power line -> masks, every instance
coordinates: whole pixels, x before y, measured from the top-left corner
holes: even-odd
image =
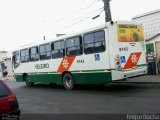
[[[62,29],[64,30],[76,25],[77,24],[78,24],[89,18],[90,18],[92,17],[87,17],[74,23]]]
[[[98,11],[103,9],[103,7],[100,8],[95,10],[81,16],[74,19],[73,20],[73,21],[76,20],[80,19],[86,16],[94,13]]]
[[[54,24],[56,24],[60,22],[66,20],[64,18],[72,16],[75,14],[76,14],[82,11],[83,10],[90,9],[88,8],[92,7],[93,3],[94,5],[95,3],[100,1],[101,0],[96,0],[94,1],[87,6],[83,8],[81,8],[71,13],[69,13],[69,14],[64,16],[57,20],[56,21]]]
[[[64,30],[69,28],[82,22],[86,20],[86,19],[93,18],[91,16],[85,17],[85,18],[83,17],[87,15],[83,15],[83,16],[79,17],[73,20],[76,20],[82,18],[84,18],[80,20],[70,25],[68,25],[68,26],[63,28],[57,31],[63,30],[62,29]],[[96,10],[93,11],[87,14],[88,15],[96,12],[95,11],[97,12],[98,11]],[[101,15],[102,11],[105,11],[101,9],[104,7],[101,8],[97,10],[99,10],[101,10],[99,16]]]
[[[100,1],[101,0],[96,0],[94,1],[89,5],[86,7],[85,7],[81,9],[86,9],[90,8],[93,4]]]

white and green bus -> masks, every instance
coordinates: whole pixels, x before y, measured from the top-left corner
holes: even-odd
[[[13,64],[13,68],[15,75],[16,81],[24,81],[27,86],[33,86],[36,82],[47,83],[51,83],[62,84],[67,89],[73,89],[75,84],[103,84],[114,81],[124,79],[141,75],[145,75],[147,71],[145,53],[145,46],[143,32],[140,24],[128,21],[112,21],[102,25],[74,34],[62,36],[55,39],[51,41],[46,41],[39,44],[35,44],[18,49],[13,52],[12,60]]]

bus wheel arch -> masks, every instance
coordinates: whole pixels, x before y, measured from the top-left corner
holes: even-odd
[[[74,89],[74,80],[73,76],[70,72],[66,71],[62,73],[62,82],[65,88],[65,89],[70,90]]]
[[[29,78],[29,75],[27,73],[23,73],[23,81],[25,82],[26,86],[30,87],[34,86],[34,82],[31,82]]]

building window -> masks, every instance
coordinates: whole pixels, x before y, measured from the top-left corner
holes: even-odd
[[[57,58],[61,58],[65,56],[64,42],[62,39],[61,41],[53,42],[51,45],[52,57],[53,59]]]
[[[89,33],[84,35],[84,52],[85,54],[89,54],[101,52],[105,51],[105,36],[104,31],[97,31],[99,32],[95,32]]]
[[[22,50],[20,51],[20,55],[21,57],[20,56],[21,63],[24,63],[29,62],[29,50],[27,49]]]
[[[29,52],[30,50],[30,61],[38,61],[39,59],[39,54],[38,47],[32,47],[34,48],[30,48]]]
[[[46,60],[51,58],[51,48],[50,44],[43,44],[45,45],[40,45],[39,49],[40,51],[40,60]]]
[[[75,56],[83,54],[82,53],[82,40],[80,36],[79,37],[75,37],[67,39],[66,42],[66,55],[69,56]]]

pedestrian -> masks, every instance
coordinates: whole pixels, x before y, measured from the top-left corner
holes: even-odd
[[[5,66],[2,71],[4,79],[5,80],[6,79],[8,74],[7,67]]]
[[[160,59],[159,57],[157,64],[158,75],[159,73],[160,75]]]
[[[155,60],[155,56],[153,52],[152,53],[150,49],[148,49],[147,52],[147,56],[148,70],[148,75],[156,75],[156,71]]]

